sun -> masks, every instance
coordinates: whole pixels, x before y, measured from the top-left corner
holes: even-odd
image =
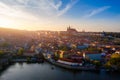
[[[13,20],[12,20],[4,18],[0,18],[0,27],[9,28],[16,28],[14,27],[15,23]]]

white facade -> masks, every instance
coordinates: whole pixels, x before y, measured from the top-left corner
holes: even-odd
[[[73,66],[78,65],[78,66],[82,66],[82,63],[76,63],[70,62],[59,60],[56,62],[60,63]]]

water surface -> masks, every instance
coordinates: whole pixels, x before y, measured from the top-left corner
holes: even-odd
[[[45,63],[37,64],[38,63],[34,64],[30,64],[24,63],[22,64],[16,63],[13,65],[9,67],[5,70],[1,72],[0,73],[0,80],[119,80],[119,77],[120,79],[118,72],[117,74],[115,73],[111,73],[109,74],[103,71],[98,72],[82,71],[72,71],[68,70],[58,67],[57,67],[46,62]]]

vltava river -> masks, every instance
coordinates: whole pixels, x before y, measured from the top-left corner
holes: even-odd
[[[68,70],[58,67],[57,67],[46,62],[44,63],[37,64],[32,64],[22,63],[24,64],[17,63],[9,67],[5,70],[4,71],[0,71],[0,80],[120,80],[120,75],[117,73],[118,74],[114,73],[107,73],[104,71],[97,72],[83,71],[78,71],[76,72]]]

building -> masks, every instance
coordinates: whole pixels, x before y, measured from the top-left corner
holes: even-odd
[[[67,29],[67,33],[72,35],[76,35],[78,32],[76,29],[72,28],[69,26]]]

